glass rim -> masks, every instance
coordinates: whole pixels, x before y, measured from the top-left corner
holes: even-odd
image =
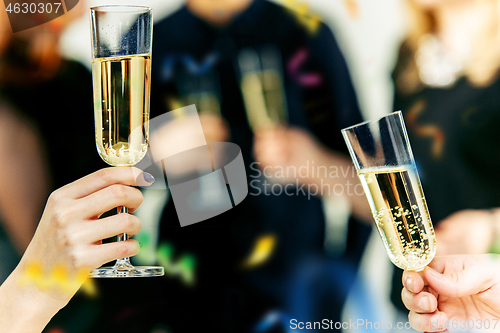
[[[95,12],[99,12],[130,13],[142,13],[151,12],[152,8],[148,6],[138,5],[102,5],[98,6],[90,7],[90,10]]]
[[[362,122],[345,128],[341,130],[342,132],[347,131],[356,127],[362,126],[373,122],[377,122],[384,118],[395,115],[397,114],[402,115],[402,111],[400,110],[393,112],[384,116],[379,117],[375,119],[367,120]]]

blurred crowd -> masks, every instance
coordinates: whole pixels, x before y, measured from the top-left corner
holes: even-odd
[[[186,0],[178,10],[155,22],[153,36],[151,118],[194,103],[207,142],[235,142],[242,150],[250,192],[243,202],[227,212],[203,222],[181,228],[172,200],[154,190],[143,190],[147,199],[158,203],[157,229],[142,238],[144,248],[155,247],[147,263],[164,265],[169,273],[163,278],[96,280],[95,295],[78,294],[48,325],[45,332],[249,332],[289,332],[291,318],[300,321],[342,320],[345,305],[351,294],[369,318],[382,300],[363,298],[364,291],[378,286],[368,283],[370,271],[363,268],[363,256],[372,250],[368,241],[372,233],[372,216],[362,190],[355,191],[359,182],[339,130],[376,115],[372,110],[362,110],[357,96],[365,95],[367,82],[355,75],[384,62],[374,58],[355,64],[345,30],[374,15],[364,9],[367,1],[344,0],[342,14],[315,12],[314,2],[288,0],[276,3],[263,0]],[[497,126],[500,122],[500,78],[500,2],[496,0],[402,0],[397,4],[405,23],[404,36],[394,34],[385,53],[393,66],[379,71],[393,82],[385,98],[394,102],[384,111],[402,110],[430,212],[436,232],[438,255],[500,253],[500,183],[494,175],[500,163]],[[40,26],[12,34],[6,13],[0,13],[0,279],[4,280],[13,269],[32,238],[50,192],[105,166],[95,150],[91,75],[86,64],[64,58],[59,46],[61,35],[73,20],[88,14],[88,5],[82,2],[66,15]],[[401,298],[401,271],[391,266],[385,277],[393,282],[386,294],[395,318],[407,317]],[[334,16],[345,15],[350,24],[325,25]],[[177,130],[178,140],[185,140],[190,132]],[[170,128],[183,128],[181,116]],[[389,262],[384,253],[375,260]],[[192,170],[181,168],[188,178]],[[290,187],[304,190],[284,191]]]

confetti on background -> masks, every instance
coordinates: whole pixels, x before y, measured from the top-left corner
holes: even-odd
[[[63,330],[59,328],[52,328],[46,333],[65,333],[64,330]]]
[[[344,0],[344,3],[346,7],[349,17],[354,20],[359,18],[359,6],[356,0]]]
[[[274,250],[276,242],[276,237],[273,235],[263,235],[257,239],[255,243],[254,248],[251,254],[244,262],[242,266],[245,268],[253,267],[262,264],[269,259]]]
[[[81,285],[80,290],[89,296],[97,296],[97,290],[93,280],[88,278],[88,270],[81,270],[76,273],[70,273],[66,267],[61,265],[56,266],[49,272],[45,272],[41,264],[39,263],[29,263],[20,281],[23,284],[33,284],[42,290],[53,289],[57,289],[64,292],[71,292],[76,288]]]
[[[445,140],[445,136],[444,132],[438,125],[432,124],[419,124],[417,120],[426,107],[426,102],[423,100],[418,100],[409,110],[406,118],[408,127],[413,127],[418,136],[424,137],[428,137],[432,139],[432,154],[436,159],[440,159],[442,156]]]
[[[309,51],[305,48],[301,48],[293,54],[290,60],[287,65],[287,71],[293,79],[294,78],[301,86],[308,87],[314,87],[319,85],[324,81],[320,73],[312,72],[301,72],[302,65],[306,62],[309,57]]]
[[[165,276],[169,276],[171,277],[178,276],[185,284],[192,287],[195,283],[196,259],[194,255],[188,253],[182,255],[175,263],[173,259],[174,255],[174,248],[172,244],[168,243],[161,243],[157,251],[157,260],[158,264],[164,267],[165,272]]]
[[[161,77],[163,81],[169,81],[175,78],[175,66],[179,63],[190,73],[194,75],[201,75],[205,74],[211,70],[215,65],[219,59],[219,55],[215,52],[213,52],[206,55],[202,60],[198,61],[195,58],[195,57],[189,54],[171,55],[164,57],[162,61],[162,66]]]
[[[295,16],[298,22],[302,25],[307,29],[309,33],[314,34],[318,31],[321,23],[321,18],[318,14],[310,12],[310,9],[308,4],[304,2],[299,2],[296,0],[285,0],[283,5],[291,11]]]

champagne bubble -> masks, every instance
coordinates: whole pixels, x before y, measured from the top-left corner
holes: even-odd
[[[396,170],[384,169],[386,170],[374,169],[358,173],[361,181],[369,191],[368,195],[371,208],[375,212],[374,217],[381,237],[391,260],[398,267],[412,270],[421,268],[431,261],[435,253],[435,237],[419,181],[415,169],[409,167]]]

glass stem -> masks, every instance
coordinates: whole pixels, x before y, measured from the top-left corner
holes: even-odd
[[[126,258],[118,259],[113,267],[118,268],[132,267],[129,257],[124,257]],[[122,233],[117,236],[117,241],[124,241],[129,239],[128,235],[126,233]],[[128,213],[128,209],[127,208],[122,206],[121,208],[117,208],[118,214],[124,213]]]

